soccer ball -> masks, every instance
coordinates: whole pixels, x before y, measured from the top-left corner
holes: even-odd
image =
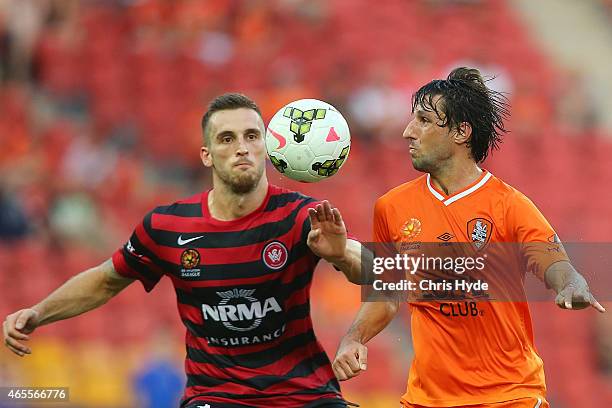
[[[290,103],[281,108],[273,117],[268,125],[265,142],[268,155],[275,168],[282,174],[294,180],[305,182],[316,182],[335,175],[346,161],[350,150],[350,134],[347,122],[337,109],[325,102],[314,99],[302,99]]]

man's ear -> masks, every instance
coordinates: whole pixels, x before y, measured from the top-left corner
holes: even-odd
[[[200,154],[201,160],[205,167],[212,167],[213,165],[212,156],[211,156],[209,148],[206,146],[202,146],[200,152]]]
[[[472,134],[472,127],[469,123],[465,122],[462,122],[457,128],[457,130],[454,136],[454,141],[459,144],[463,144],[469,142],[471,138]]]

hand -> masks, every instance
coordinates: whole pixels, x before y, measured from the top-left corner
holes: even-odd
[[[308,209],[311,227],[307,240],[307,244],[314,253],[332,263],[341,260],[345,254],[347,237],[347,233],[346,228],[339,211],[336,207],[332,209],[328,201],[324,201],[313,208]]]
[[[577,274],[577,277],[571,280],[558,294],[555,301],[558,306],[563,309],[568,309],[579,310],[591,306],[603,314],[605,309],[594,297],[591,292],[585,279],[581,275]]]
[[[22,357],[26,354],[31,354],[31,349],[20,342],[29,340],[28,334],[32,333],[35,330],[39,323],[39,315],[37,311],[33,309],[22,309],[10,315],[8,315],[3,323],[3,329],[4,343],[6,347],[16,354]]]
[[[356,376],[367,369],[367,347],[357,341],[344,338],[346,339],[342,340],[333,363],[332,368],[338,380],[341,381],[347,380]]]

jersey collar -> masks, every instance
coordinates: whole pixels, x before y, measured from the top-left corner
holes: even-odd
[[[267,205],[271,196],[272,195],[279,190],[279,188],[268,183],[268,189],[265,198],[258,208],[251,212],[241,217],[231,220],[223,221],[225,220],[218,220],[211,215],[208,205],[208,195],[212,189],[212,188],[207,191],[202,193],[201,198],[201,205],[203,217],[210,223],[215,225],[228,227],[229,226],[238,225],[251,220],[262,213]]]
[[[432,185],[430,178],[430,174],[427,174],[426,180],[428,189],[432,194],[435,197],[440,201],[446,206],[474,192],[483,186],[492,176],[492,174],[484,169],[482,175],[475,181],[462,190],[455,193],[453,195],[447,196]]]

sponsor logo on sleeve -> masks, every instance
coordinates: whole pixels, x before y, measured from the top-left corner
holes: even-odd
[[[131,254],[138,257],[142,257],[142,255],[138,254],[133,246],[130,239],[129,239],[125,246],[126,250]]]
[[[557,234],[554,234],[549,237],[548,236],[548,241],[550,244],[548,248],[549,253],[550,252],[560,252],[564,251],[564,248],[562,243]]]

